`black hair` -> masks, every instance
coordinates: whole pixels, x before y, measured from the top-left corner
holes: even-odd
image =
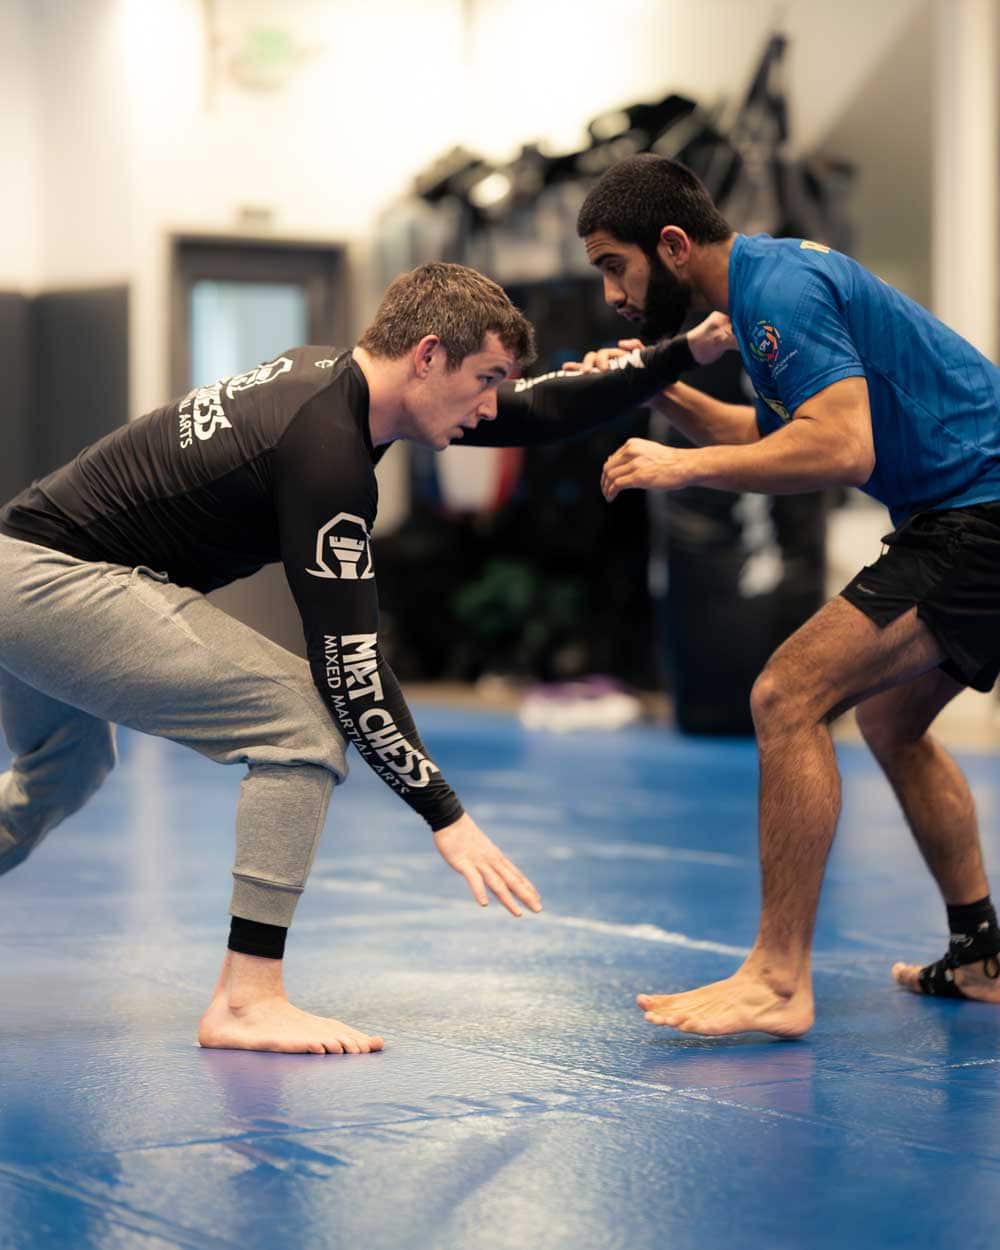
[[[681,163],[650,153],[627,157],[610,167],[588,193],[579,213],[576,231],[583,238],[603,228],[621,242],[637,244],[648,255],[655,253],[663,226],[674,225],[684,230],[694,243],[707,244],[725,241],[733,231],[719,212],[704,185],[694,173]]]

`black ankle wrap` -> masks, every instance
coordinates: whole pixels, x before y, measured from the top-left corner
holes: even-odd
[[[994,926],[997,924],[997,917],[991,899],[989,895],[971,903],[963,904],[947,904],[948,930],[952,937],[976,932],[985,921]]]
[[[921,991],[929,995],[960,998],[965,996],[955,982],[954,969],[982,961],[986,976],[993,980],[1000,976],[1000,929],[995,920],[983,919],[972,933],[952,933],[947,953],[939,960],[927,966],[920,971],[918,979]]]
[[[257,922],[234,916],[231,919],[230,936],[228,946],[231,951],[261,957],[279,960],[283,958],[288,929],[284,927]]]

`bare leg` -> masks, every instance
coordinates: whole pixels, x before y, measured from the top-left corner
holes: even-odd
[[[894,790],[916,842],[947,904],[971,903],[988,893],[974,804],[967,782],[957,764],[927,730],[939,712],[964,687],[940,670],[931,671],[910,683],[867,700],[857,708],[858,725]]]
[[[297,1053],[359,1054],[382,1050],[384,1043],[382,1037],[367,1035],[339,1021],[310,1014],[295,1007],[287,1000],[282,977],[282,961],[230,952],[226,956],[212,1002],[199,1025],[198,1040],[202,1047]]]
[[[637,996],[649,1021],[711,1036],[759,1029],[780,1036],[798,1036],[809,1029],[814,1015],[810,970],[811,942],[822,877],[840,810],[839,777],[827,720],[871,693],[914,679],[940,662],[942,653],[913,610],[882,631],[844,600],[834,599],[777,650],[756,683],[752,699],[760,754],[760,854],[762,877],[762,915],[757,939],[744,965],[730,978],[683,994]]]
[[[967,782],[957,764],[927,730],[938,713],[964,687],[937,669],[904,686],[866,700],[857,710],[859,727],[893,787],[921,853],[947,904],[971,903],[990,894],[984,867],[974,803]],[[968,996],[1000,1003],[1000,984],[985,975],[982,962],[955,970],[955,981]],[[891,971],[896,982],[918,993],[920,965],[897,963]]]

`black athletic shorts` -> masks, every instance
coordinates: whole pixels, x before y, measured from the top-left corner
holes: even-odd
[[[918,514],[882,540],[887,548],[876,562],[864,568],[840,594],[882,629],[913,606],[947,656],[940,667],[960,682],[983,692],[991,689],[1000,671],[1000,501],[949,510]]]

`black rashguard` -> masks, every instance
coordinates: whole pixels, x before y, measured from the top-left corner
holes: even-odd
[[[195,390],[104,437],[62,468],[23,491],[0,511],[0,532],[88,560],[149,567],[166,572],[172,581],[205,592],[250,574],[265,564],[281,561],[302,619],[312,676],[338,726],[378,775],[437,831],[463,814],[459,801],[425,751],[398,684],[378,645],[378,605],[370,538],[379,499],[374,468],[384,449],[371,446],[368,385],[349,350],[302,346],[248,372]],[[460,442],[483,446],[525,445],[587,431],[643,403],[694,363],[685,337],[621,356],[609,373],[555,374],[500,385],[497,418],[466,432]]]

